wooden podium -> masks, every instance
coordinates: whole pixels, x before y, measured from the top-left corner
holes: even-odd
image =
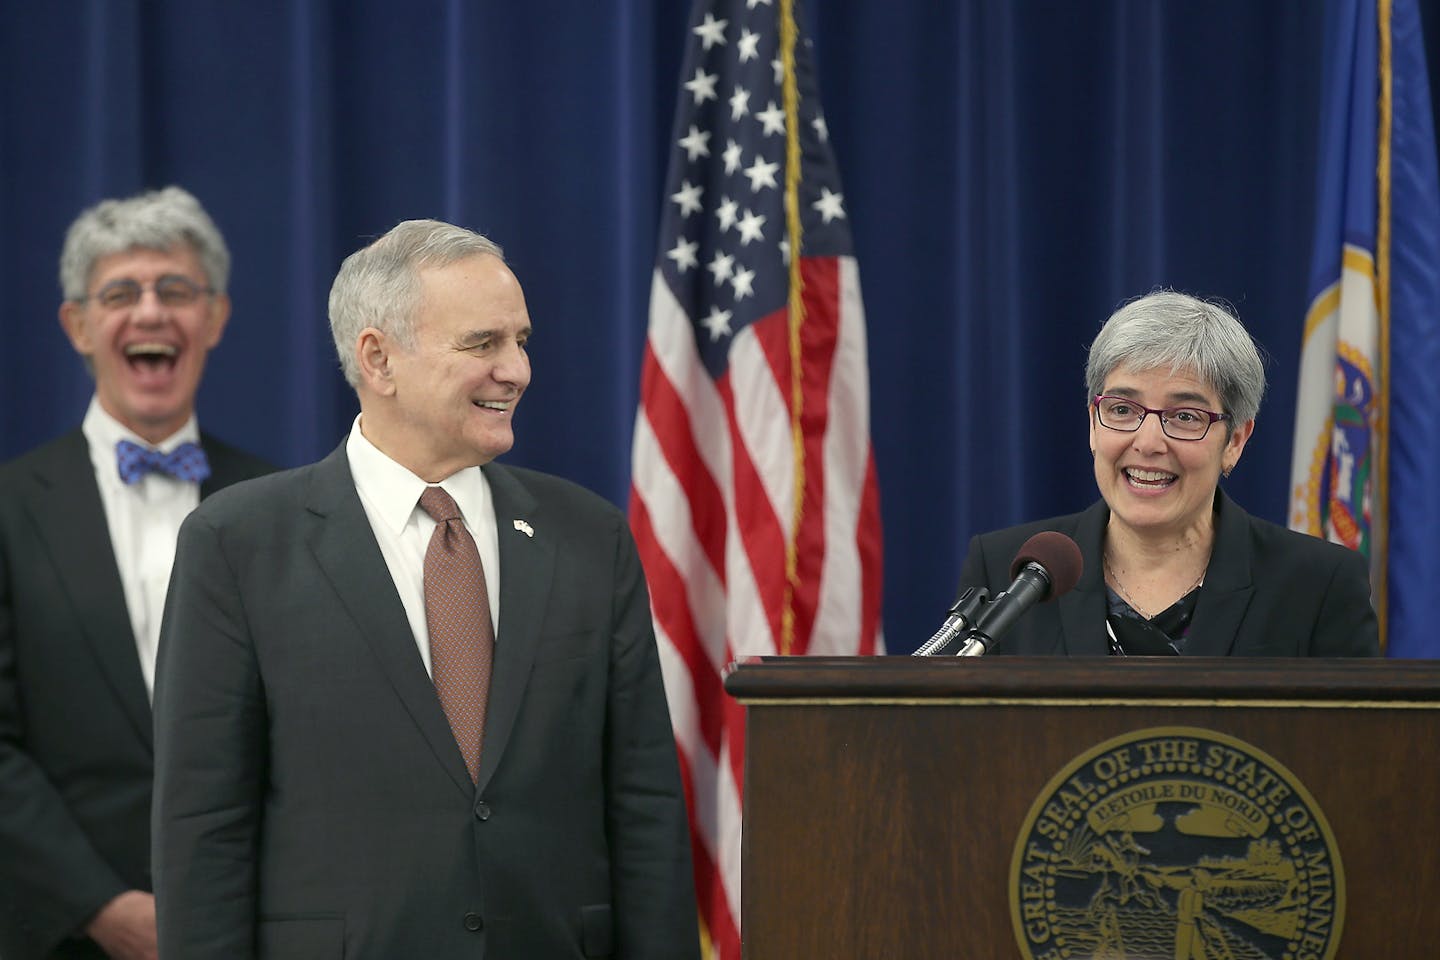
[[[1289,942],[1288,960],[1440,957],[1440,661],[1085,658],[764,658],[738,663],[724,685],[747,709],[742,872],[742,932],[746,960],[968,960],[1091,957],[1104,952],[1063,932],[1052,909],[1044,948],[1021,945],[1011,899],[1045,924],[1044,890],[1084,890],[1090,910],[1132,918],[1142,905],[1167,925],[1164,946],[1128,947],[1125,957],[1174,957],[1179,936],[1195,937],[1194,956],[1226,956],[1217,925],[1247,934],[1289,911],[1291,926],[1267,942]],[[1139,803],[1144,790],[1158,796],[1187,769],[1204,782],[1189,789],[1239,804],[1243,822],[1247,795],[1256,803],[1257,835],[1272,827],[1249,858],[1190,856],[1186,869],[1158,862],[1154,850],[1190,808]],[[1310,806],[1333,837],[1340,890],[1328,892],[1327,866],[1306,842]],[[1237,898],[1262,896],[1261,876],[1289,878],[1289,903],[1247,913]],[[1102,743],[1176,729],[1177,758],[1157,738],[1075,764]],[[1275,760],[1299,785],[1286,786],[1226,745],[1230,738]],[[1023,831],[1035,841],[1033,862],[1015,852]],[[1055,852],[1078,836],[1090,841],[1083,854]],[[1233,956],[1265,955],[1232,940]],[[1117,773],[1128,757],[1152,763]],[[1164,772],[1166,758],[1179,761],[1179,773]],[[1218,746],[1192,732],[1214,733]]]

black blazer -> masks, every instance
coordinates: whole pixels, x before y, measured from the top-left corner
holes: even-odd
[[[355,487],[343,445],[324,461],[228,490],[195,510],[182,529],[161,639],[156,688],[155,880],[162,956],[192,960],[328,960],[623,957],[627,960],[698,957],[698,931],[685,806],[642,570],[623,514],[595,495],[553,476],[492,464],[483,468],[491,489],[499,539],[499,624],[478,786],[470,780]]]
[[[1252,517],[1220,490],[1216,490],[1216,536],[1209,567],[1198,595],[1184,653],[1190,656],[1375,656],[1379,653],[1377,620],[1371,604],[1367,564],[1358,552]],[[961,572],[960,590],[985,585],[993,596],[1008,587],[1010,563],[1024,542],[1037,531],[1054,530],[1072,537],[1081,549],[1085,568],[1076,587],[1060,600],[1034,606],[994,645],[993,653],[1036,655],[1107,655],[1107,598],[1102,565],[1103,538],[1110,511],[1102,500],[1082,512],[1035,522],[973,537]]]
[[[151,712],[94,470],[83,433],[77,429],[0,467],[0,957],[9,960],[101,955],[89,942],[70,939],[100,907],[125,889],[150,890],[149,835],[152,765]],[[208,436],[201,436],[213,473],[201,487],[202,498],[229,484],[271,471],[270,465]]]

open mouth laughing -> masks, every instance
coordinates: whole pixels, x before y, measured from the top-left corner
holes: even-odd
[[[179,350],[175,345],[159,342],[136,342],[125,346],[123,352],[128,365],[138,373],[153,375],[167,373],[173,370],[179,355]]]
[[[1157,490],[1166,488],[1174,484],[1179,479],[1176,474],[1160,470],[1129,467],[1122,471],[1132,487],[1148,490]]]

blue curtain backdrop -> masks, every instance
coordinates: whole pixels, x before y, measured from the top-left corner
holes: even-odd
[[[535,319],[534,380],[517,420],[518,444],[507,460],[568,475],[623,505],[662,189],[688,6],[686,0],[610,0],[282,2],[275,0],[0,0],[0,458],[8,458],[79,423],[91,385],[56,324],[56,262],[65,226],[96,199],[179,182],[208,205],[232,247],[234,316],[200,393],[205,428],[288,466],[319,458],[341,439],[357,407],[337,371],[324,314],[329,283],[341,258],[400,219],[434,215],[486,232],[506,247]],[[1099,0],[1080,2],[822,0],[804,11],[817,47],[829,126],[841,168],[868,311],[873,422],[885,531],[885,628],[892,651],[907,652],[929,635],[947,608],[968,536],[984,529],[1082,507],[1096,496],[1086,440],[1082,369],[1086,344],[1117,303],[1161,284],[1230,300],[1270,354],[1270,387],[1253,442],[1227,489],[1252,512],[1283,523],[1312,217],[1324,7],[1306,2]],[[1440,12],[1432,1],[1422,9],[1432,40]]]

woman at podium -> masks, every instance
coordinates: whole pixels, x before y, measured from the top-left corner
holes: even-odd
[[[1084,562],[1077,586],[1055,602],[1038,604],[995,639],[994,652],[1031,655],[1370,656],[1378,654],[1378,632],[1365,559],[1355,551],[1250,516],[1220,488],[1219,481],[1234,471],[1252,435],[1266,381],[1256,344],[1235,316],[1220,305],[1175,292],[1159,291],[1125,304],[1110,317],[1090,347],[1086,371],[1089,440],[1100,499],[1084,511],[975,536],[961,572],[960,588],[985,587],[993,597],[1008,587],[1016,551],[1037,531],[1057,531],[1076,541]]]

